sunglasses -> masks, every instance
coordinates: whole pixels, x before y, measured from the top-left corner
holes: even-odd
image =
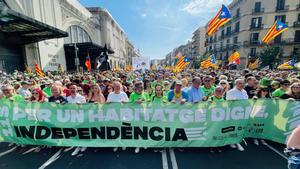
[[[77,92],[82,92],[84,90],[77,90]]]
[[[40,93],[33,92],[35,93],[31,93],[34,95],[38,95]]]
[[[282,84],[285,86],[289,86],[291,84]]]

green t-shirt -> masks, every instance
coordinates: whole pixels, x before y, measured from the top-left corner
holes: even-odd
[[[144,102],[145,102],[149,101],[149,95],[148,94],[143,92],[142,94],[138,94],[134,92],[130,95],[129,101],[130,103],[134,103],[138,100],[140,99]]]
[[[6,101],[10,101],[10,100],[18,102],[23,102],[25,100],[23,96],[16,94],[14,95],[10,98],[10,99],[5,97],[1,100]]]
[[[210,101],[217,102],[222,102],[226,100],[222,97],[223,98],[218,98],[214,96],[213,96],[209,98]]]
[[[285,95],[285,91],[283,89],[279,88],[280,89],[276,89],[272,94],[272,97],[281,97],[284,93]]]
[[[154,103],[166,103],[168,101],[166,96],[160,97],[155,97],[154,94],[151,98],[151,101]]]
[[[208,96],[214,93],[215,88],[216,87],[212,86],[208,89],[204,86],[201,87],[203,92],[204,96]]]

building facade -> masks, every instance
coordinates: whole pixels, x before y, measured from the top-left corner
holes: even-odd
[[[226,61],[230,55],[236,51],[240,52],[241,58],[241,63],[240,68],[246,67],[249,59],[258,57],[259,52],[261,52],[266,45],[261,42],[261,41],[276,20],[280,20],[289,26],[288,30],[284,32],[272,41],[269,45],[278,46],[283,49],[283,60],[287,60],[291,58],[299,57],[300,51],[300,0],[234,0],[229,6],[232,16],[232,20],[220,28],[215,34],[210,37],[206,37],[206,51],[217,54],[217,59]]]
[[[122,28],[116,21],[109,12],[109,11],[104,8],[95,7],[91,7],[87,9],[98,19],[101,26],[101,29],[102,45],[108,45],[108,47],[112,49],[114,52],[110,57],[110,61],[111,67],[115,68],[116,67],[125,68],[126,64],[126,61],[128,61],[128,57],[127,53],[128,48],[125,48],[129,45],[131,49],[130,50],[134,47],[131,47],[133,46],[128,44],[128,39],[125,33]]]
[[[195,31],[193,32],[192,43],[192,57],[195,58],[199,56],[202,56],[206,51],[205,44],[205,40],[206,28],[204,27],[200,27]]]
[[[41,25],[40,30],[27,26],[32,29],[32,34],[37,34],[39,39],[32,40],[25,44],[21,44],[16,50],[12,50],[0,42],[0,51],[18,58],[22,58],[21,64],[26,64],[33,68],[36,63],[45,71],[52,71],[57,70],[60,63],[66,70],[75,70],[79,67],[85,68],[84,63],[87,57],[90,56],[92,63],[92,68],[96,67],[96,60],[103,50],[105,45],[110,49],[110,62],[112,68],[118,66],[124,68],[128,59],[128,52],[126,46],[128,40],[123,30],[105,8],[98,8],[102,13],[98,15],[91,12],[83,6],[76,0],[4,0],[0,0],[8,9],[23,16],[28,20],[32,20],[32,26],[37,22]],[[0,55],[0,69],[6,70],[9,66],[2,66],[9,62],[13,62],[4,57],[3,60]],[[24,66],[10,66],[8,70],[17,69],[24,70]],[[40,32],[42,31],[49,28],[48,32]],[[6,15],[1,16],[5,20]],[[53,34],[53,36],[49,36],[49,32]],[[135,48],[131,44],[130,49]],[[0,35],[0,39],[5,36]],[[28,37],[28,31],[21,31],[26,32]]]

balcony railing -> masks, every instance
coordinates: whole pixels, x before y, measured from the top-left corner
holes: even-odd
[[[300,21],[296,21],[295,23],[294,21],[294,27],[300,27]]]
[[[259,26],[253,25],[251,23],[250,28],[250,30],[259,30],[264,28],[264,24],[257,25]]]
[[[252,40],[248,41],[244,41],[243,44],[243,45],[247,46],[252,45],[259,45],[262,43],[260,41],[256,40]]]
[[[296,38],[289,38],[285,39],[281,39],[280,41],[273,41],[272,44],[283,45],[291,45],[300,44],[300,40],[298,41],[294,39]]]
[[[277,6],[275,10],[277,11],[275,12],[284,12],[289,10],[289,5],[285,5],[287,6],[281,7]]]
[[[252,9],[252,14],[258,14],[263,13],[265,9],[264,8],[260,8],[258,9]]]
[[[237,20],[240,18],[240,15],[236,15],[232,17],[232,22],[236,21]]]

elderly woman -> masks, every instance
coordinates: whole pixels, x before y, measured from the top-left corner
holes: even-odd
[[[48,98],[50,99],[47,101],[52,102],[54,102],[59,104],[63,104],[68,102],[67,101],[65,97],[63,95],[63,90],[61,86],[59,86],[55,85],[51,87],[52,96]]]

